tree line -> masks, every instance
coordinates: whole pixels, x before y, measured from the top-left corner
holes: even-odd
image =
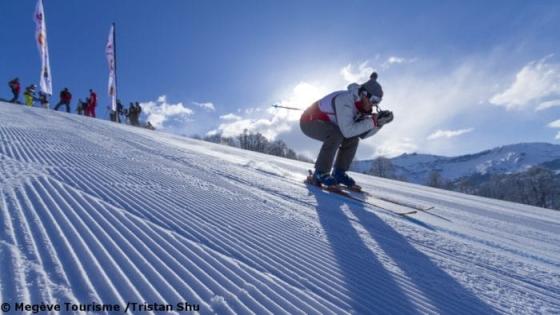
[[[248,150],[286,158],[296,160],[307,162],[313,162],[312,160],[302,155],[298,154],[293,150],[289,148],[285,142],[281,140],[277,140],[271,141],[269,140],[259,132],[249,132],[246,128],[242,133],[235,137],[226,137],[221,134],[216,134],[204,136],[194,136],[195,139],[203,140],[209,142],[217,143]]]

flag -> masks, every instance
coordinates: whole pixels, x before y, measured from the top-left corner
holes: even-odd
[[[115,29],[114,22],[111,26],[106,46],[106,56],[109,68],[108,94],[111,100],[111,109],[116,112],[116,96],[117,98],[116,89],[116,71],[115,48]]]
[[[41,60],[41,64],[40,85],[41,91],[49,95],[52,95],[52,81],[50,69],[47,40],[46,25],[43,4],[42,0],[38,0],[35,11],[34,16],[34,20],[36,24],[36,30],[35,35],[40,56]]]

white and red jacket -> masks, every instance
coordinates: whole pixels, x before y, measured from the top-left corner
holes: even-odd
[[[358,91],[360,86],[355,83],[349,85],[346,91],[336,91],[324,97],[307,108],[301,117],[301,122],[306,122],[316,120],[328,121],[337,125],[345,138],[351,138],[359,135],[362,139],[371,136],[377,132],[380,128],[375,125],[373,119],[369,118],[363,119],[363,115],[356,106],[356,102],[359,101]]]

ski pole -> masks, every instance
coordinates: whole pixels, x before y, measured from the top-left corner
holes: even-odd
[[[293,107],[283,106],[275,104],[273,105],[272,106],[272,107],[277,108],[281,108],[285,109],[292,110],[302,111],[302,109]]]

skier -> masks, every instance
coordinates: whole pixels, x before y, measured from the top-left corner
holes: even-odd
[[[9,81],[9,86],[13,94],[13,98],[10,101],[10,102],[15,103],[19,103],[20,84],[19,79],[20,78],[14,78],[13,80]]]
[[[41,91],[38,95],[38,98],[37,98],[43,108],[48,109],[49,107],[48,95],[45,93]]]
[[[300,127],[304,134],[323,143],[315,163],[315,169],[311,179],[313,183],[327,186],[327,188],[335,188],[341,184],[353,190],[361,190],[360,186],[356,185],[355,180],[348,176],[347,172],[358,148],[359,140],[372,136],[384,125],[392,121],[394,115],[389,111],[380,111],[373,114],[373,106],[377,107],[383,96],[382,86],[377,82],[377,73],[374,72],[366,83],[360,85],[353,83],[348,86],[347,90],[334,92],[313,103],[302,115],[300,119]],[[331,173],[335,157],[334,168]]]
[[[64,88],[60,93],[60,99],[58,103],[55,107],[54,110],[57,111],[61,105],[65,105],[66,107],[66,112],[69,113],[70,113],[70,104],[72,97],[72,95],[68,89],[69,88]]]
[[[121,120],[121,115],[123,115],[124,106],[123,105],[121,101],[118,98],[116,106],[117,108],[116,113],[117,117],[117,122],[120,123],[121,123],[122,119]]]
[[[140,120],[139,122],[141,111],[142,113],[142,109],[138,101],[137,103],[136,101],[135,106],[135,118],[136,126],[140,126]]]
[[[134,120],[133,116],[135,111],[135,107],[133,102],[130,102],[127,110],[125,110],[126,117],[128,118],[128,121],[130,125],[134,125]]]
[[[95,108],[97,104],[97,101],[96,94],[91,88],[89,91],[90,93],[89,100],[86,107],[85,111],[85,115],[91,117],[96,118]]]
[[[88,102],[90,101],[86,98],[86,102],[82,101],[82,99],[79,99],[78,102],[77,106],[76,111],[78,115],[83,115]]]
[[[24,100],[26,105],[32,108],[34,100],[36,100],[35,93],[36,86],[33,84],[26,87],[24,94]]]

